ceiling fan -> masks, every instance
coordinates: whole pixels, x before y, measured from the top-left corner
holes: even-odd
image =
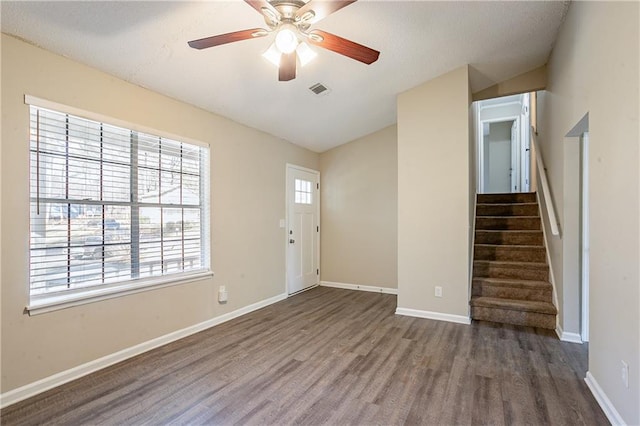
[[[243,0],[263,16],[268,29],[258,28],[250,29],[212,36],[188,42],[189,46],[196,49],[202,49],[254,38],[264,37],[275,32],[275,41],[263,55],[279,67],[279,81],[288,81],[295,78],[297,59],[304,65],[316,55],[309,47],[307,43],[332,51],[370,65],[378,59],[380,52],[330,33],[316,29],[310,30],[311,25],[357,0],[311,0],[307,2],[300,0]]]

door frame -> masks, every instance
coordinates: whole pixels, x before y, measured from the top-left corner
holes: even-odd
[[[565,207],[565,217],[568,223],[576,219],[578,221],[574,227],[576,235],[570,243],[570,253],[563,257],[563,269],[578,271],[577,284],[577,292],[574,297],[566,296],[564,304],[575,303],[578,308],[577,318],[578,322],[578,331],[570,334],[579,334],[581,342],[587,342],[589,337],[589,223],[589,114],[588,111],[565,136],[565,142],[572,144],[577,144],[578,150],[576,154],[575,148],[571,148],[571,154],[567,154],[565,149],[565,156],[571,155],[570,160],[577,162],[577,168],[571,167],[573,171],[569,173],[573,176],[577,173],[576,184],[570,185],[569,190],[565,178],[565,191],[570,190],[575,191],[579,194],[578,202],[570,204],[575,208],[569,209]],[[573,260],[573,255],[577,255],[577,259]],[[565,281],[565,287],[569,284]],[[565,289],[565,294],[569,291]]]
[[[321,200],[319,187],[320,181],[320,171],[286,162],[285,181],[285,229],[283,244],[284,242],[285,260],[285,273],[284,288],[286,296],[290,298],[289,289],[289,252],[288,248],[289,244],[289,211],[290,203],[294,201],[291,198],[291,174],[292,170],[304,171],[315,175],[318,183],[316,201],[317,199],[315,215],[316,214],[318,227],[320,227],[320,204]],[[318,237],[316,243],[316,262],[318,270],[320,270],[320,234],[318,231]],[[318,273],[318,280],[317,284],[302,290],[305,291],[318,286],[320,282],[320,276]]]
[[[581,325],[580,330],[582,342],[589,342],[589,257],[590,253],[589,232],[589,163],[588,159],[589,147],[589,133],[587,129],[580,137],[580,158],[581,214],[580,223],[581,231],[580,249],[581,269]]]
[[[505,116],[497,118],[482,120],[478,120],[477,133],[477,138],[478,142],[477,147],[478,151],[477,155],[478,161],[478,193],[485,193],[485,181],[484,177],[485,167],[485,162],[484,153],[485,145],[483,128],[485,123],[487,124],[514,121],[518,122],[517,126],[520,126],[520,115],[516,115],[512,116]],[[511,140],[511,164],[514,165],[514,154],[513,150],[514,142]],[[510,179],[510,187],[513,180],[514,179]],[[520,147],[521,143],[517,145]],[[520,166],[518,163],[518,169]],[[479,107],[478,111],[480,111]],[[479,118],[479,112],[478,113]]]

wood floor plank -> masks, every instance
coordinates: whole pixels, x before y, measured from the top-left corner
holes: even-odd
[[[499,380],[493,378],[489,378],[481,375],[475,375],[473,379],[474,384],[472,410],[470,423],[474,425],[490,425],[499,426],[505,424],[505,419],[502,400],[502,392]]]
[[[322,424],[334,425],[459,424],[559,424],[598,425],[608,422],[584,383],[589,346],[560,342],[551,331],[477,321],[470,326],[395,315],[396,296],[320,287],[297,295],[278,303],[143,354],[1,410],[0,421],[3,425],[63,424],[68,425],[195,425],[222,424],[257,425]]]

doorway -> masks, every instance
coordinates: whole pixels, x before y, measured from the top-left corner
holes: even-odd
[[[475,104],[475,113],[477,149],[477,187],[478,193],[502,193],[525,192],[530,191],[530,94],[522,94],[480,101]]]
[[[289,295],[308,289],[319,284],[319,209],[320,205],[319,196],[319,172],[295,165],[287,164],[286,169],[286,199],[287,205],[286,212],[287,216],[286,221],[287,226],[286,241],[286,271],[287,291]]]
[[[563,304],[565,308],[564,328],[570,330],[576,341],[589,342],[589,264],[590,260],[589,203],[589,116],[588,112],[566,135],[564,147],[564,189],[563,201],[564,205],[563,266]]]

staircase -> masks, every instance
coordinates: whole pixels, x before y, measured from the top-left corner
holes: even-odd
[[[557,310],[552,301],[552,286],[549,281],[549,274],[538,206],[535,193],[515,193],[511,194],[477,194],[477,201],[472,294],[470,303],[472,319],[551,329],[555,329]]]

